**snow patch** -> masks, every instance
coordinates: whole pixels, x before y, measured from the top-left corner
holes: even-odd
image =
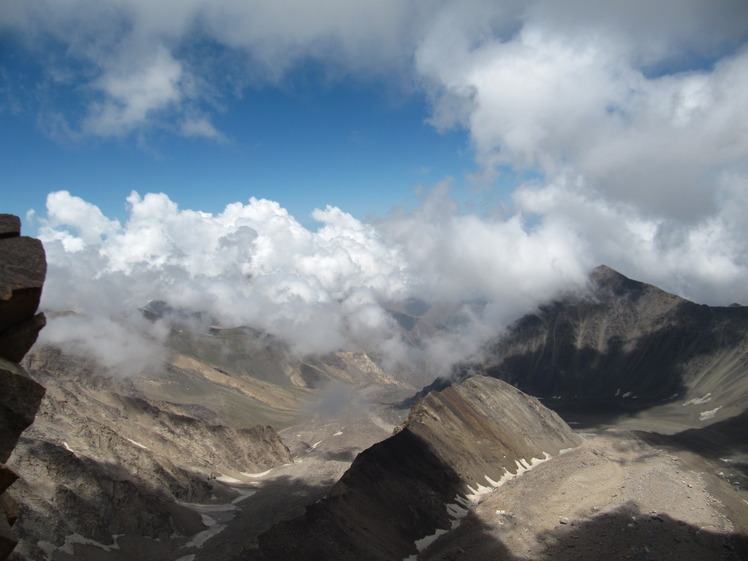
[[[269,474],[273,469],[274,468],[271,468],[263,472],[255,473],[253,473],[241,472],[241,475],[252,478],[258,478],[263,477]],[[290,464],[286,464],[284,465],[288,465]]]
[[[253,489],[247,489],[243,490],[237,489],[239,496],[238,496],[230,502],[235,505],[254,495],[257,491]]]
[[[74,454],[74,452],[67,442],[63,441],[62,444],[65,449],[69,452]]]
[[[343,434],[343,432],[344,431],[341,430],[337,431],[337,432],[332,435],[334,436],[339,436]]]
[[[196,534],[192,539],[183,546],[184,548],[191,547],[200,548],[210,539],[225,529],[226,525],[224,524],[218,524],[213,518],[211,524],[206,523],[209,516],[203,515],[204,524],[209,527],[205,530]]]
[[[702,412],[701,412],[699,417],[701,421],[703,421],[709,419],[714,418],[717,413],[722,407],[723,406],[720,406],[714,409]]]
[[[230,476],[222,474],[216,478],[216,481],[231,485],[240,484],[244,483],[242,481]]]
[[[683,403],[682,406],[694,405],[698,405],[706,403],[710,401],[711,401],[712,397],[711,398],[711,393],[706,394],[700,398],[695,398],[690,400]]]
[[[317,446],[323,442],[322,439],[314,444],[306,450],[306,453],[309,453],[315,450]]]
[[[543,458],[531,458],[529,462],[523,458],[516,461],[516,472],[513,473],[505,469],[504,473],[498,481],[494,481],[487,474],[483,478],[489,483],[490,487],[487,487],[477,482],[475,488],[468,486],[470,492],[466,497],[471,504],[476,504],[480,497],[504,485],[506,482],[519,476],[540,464],[552,458],[548,453],[543,452]]]
[[[508,481],[519,476],[540,464],[552,458],[547,452],[543,452],[543,458],[531,458],[529,461],[522,459],[516,461],[516,473],[512,473],[507,469],[498,481],[494,481],[487,475],[483,476],[490,486],[485,486],[477,482],[474,487],[468,486],[470,492],[464,497],[458,494],[455,498],[455,503],[445,504],[448,514],[452,518],[450,530],[456,529],[471,508],[477,505],[481,496],[493,491]],[[446,534],[449,530],[437,529],[434,534],[429,535],[415,541],[418,553],[422,552],[442,535]],[[417,561],[417,555],[411,555],[402,561]]]
[[[75,533],[66,537],[65,543],[58,550],[69,555],[74,555],[74,545],[77,544],[94,546],[108,552],[119,549],[119,545],[117,543],[116,536],[113,545],[106,545],[94,540],[85,537],[77,533]]]
[[[125,439],[134,445],[142,449],[148,450],[150,449],[146,446],[140,443],[129,438],[125,437]]]

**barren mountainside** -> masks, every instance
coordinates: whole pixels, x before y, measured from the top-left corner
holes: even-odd
[[[577,444],[581,441],[560,418],[530,397],[501,381],[484,377],[475,377],[439,392],[432,393],[413,406],[407,420],[396,434],[361,453],[325,499],[310,506],[302,517],[278,525],[259,537],[258,551],[251,551],[236,559],[375,560],[401,559],[418,553],[417,541],[438,534],[457,526],[473,496],[530,466],[534,461],[543,460]]]
[[[741,414],[748,404],[748,307],[712,307],[693,303],[649,285],[629,279],[608,267],[600,266],[591,273],[589,291],[544,305],[535,313],[523,317],[490,350],[490,359],[480,368],[488,374],[503,379],[531,394],[543,398],[545,403],[559,411],[594,412],[612,415],[645,412],[647,416],[666,416],[673,430],[697,427]]]

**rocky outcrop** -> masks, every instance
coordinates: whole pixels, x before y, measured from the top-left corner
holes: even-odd
[[[23,368],[18,364],[34,343],[45,322],[44,314],[36,314],[46,273],[46,261],[43,246],[39,240],[20,235],[21,226],[19,217],[0,213],[0,559],[6,559],[18,542],[10,528],[15,522],[18,512],[14,500],[4,492],[17,479],[17,475],[5,463],[13,451],[22,433],[33,421],[44,393],[44,388],[30,378]]]
[[[20,476],[13,490],[21,508],[17,529],[20,540],[12,559],[20,560],[55,558],[67,550],[79,556],[82,542],[98,550],[99,555],[125,547],[124,543],[136,540],[158,540],[162,550],[151,550],[152,558],[141,554],[140,559],[166,559],[166,553],[186,544],[197,533],[207,529],[190,505],[194,503],[231,503],[237,494],[220,482],[221,476],[256,473],[293,460],[276,432],[269,426],[238,428],[223,425],[213,412],[213,421],[191,415],[188,407],[144,397],[134,388],[132,380],[108,371],[93,359],[70,355],[52,346],[36,346],[24,362],[30,373],[48,389],[34,424],[21,438],[11,466]]]
[[[479,376],[427,396],[414,405],[406,422],[393,436],[361,453],[326,498],[308,507],[304,516],[277,525],[258,538],[258,550],[238,559],[287,560],[381,560],[402,559],[414,554],[434,536],[456,527],[472,499],[540,461],[578,444],[580,440],[561,419],[533,398],[498,380]]]

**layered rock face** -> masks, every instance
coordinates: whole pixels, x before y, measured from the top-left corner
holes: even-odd
[[[17,479],[17,475],[5,463],[13,451],[22,433],[33,421],[44,393],[44,388],[30,378],[24,369],[18,364],[37,339],[38,332],[45,324],[44,314],[36,314],[46,273],[46,261],[43,246],[39,240],[20,235],[20,221],[18,217],[0,213],[0,559],[6,559],[18,541],[10,530],[18,515],[16,503],[6,494],[6,489]]]
[[[478,376],[439,392],[433,392],[413,406],[408,419],[396,434],[361,453],[326,498],[310,506],[302,517],[277,525],[259,537],[258,549],[238,559],[294,560],[381,560],[402,559],[415,553],[429,542],[429,537],[456,527],[472,499],[532,465],[579,443],[579,439],[561,419],[533,398],[496,379]]]

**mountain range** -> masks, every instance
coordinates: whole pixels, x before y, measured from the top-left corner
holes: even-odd
[[[17,426],[15,436],[3,440],[15,448],[2,469],[18,477],[6,493],[13,497],[14,560],[238,560],[635,559],[743,559],[748,557],[748,434],[748,308],[700,306],[602,266],[590,272],[588,286],[532,310],[486,345],[477,359],[456,366],[452,375],[421,389],[403,381],[411,379],[362,351],[345,349],[322,356],[298,357],[284,341],[250,327],[224,328],[210,320],[156,301],[142,307],[145,318],[170,322],[166,359],[152,370],[124,375],[84,355],[50,345],[31,345],[44,321],[34,319],[42,275],[25,275],[37,294],[32,304],[16,276],[0,285],[17,287],[0,296],[0,311],[9,310],[15,297],[29,309],[0,331],[0,341],[18,341],[16,324],[27,322],[34,335],[1,360],[6,388],[12,378],[39,390],[5,402],[2,421]],[[413,345],[423,336],[450,328],[449,309],[414,299],[386,306]],[[25,426],[7,412],[26,411]]]

